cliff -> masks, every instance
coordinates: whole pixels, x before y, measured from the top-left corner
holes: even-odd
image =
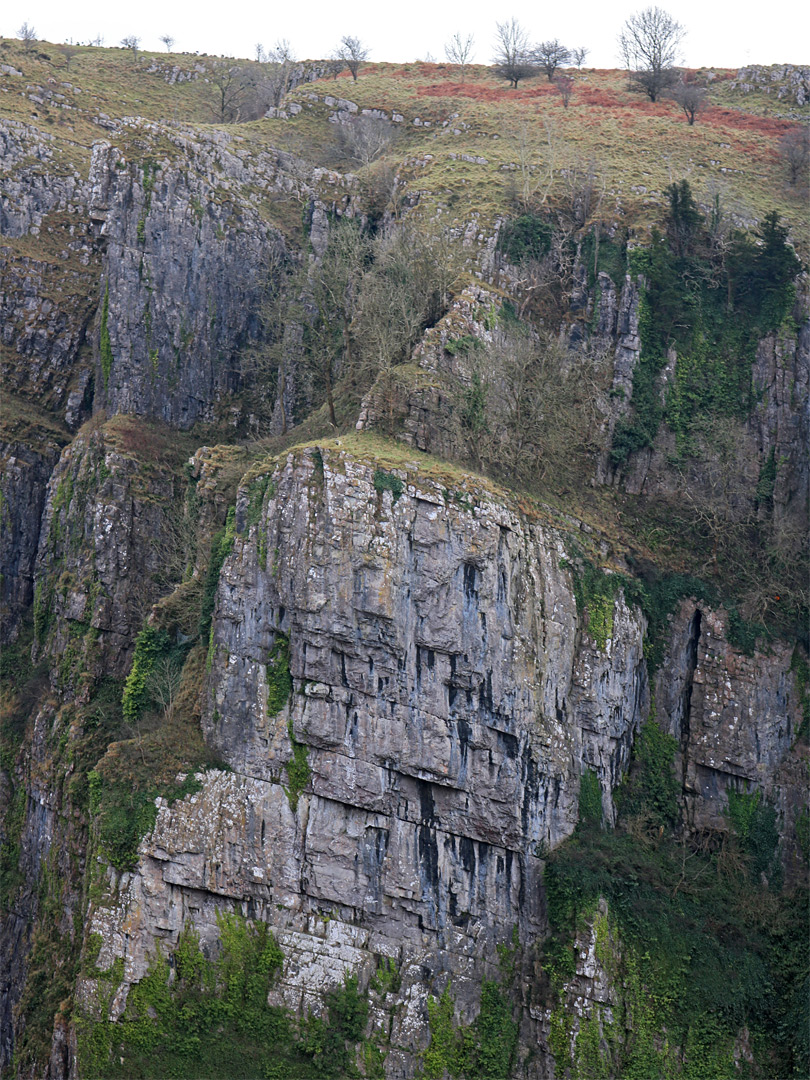
[[[491,71],[475,71],[463,93],[445,71],[374,68],[346,95],[302,68],[284,104],[252,123],[210,123],[212,60],[167,62],[100,52],[144,112],[126,117],[93,49],[62,79],[54,50],[0,42],[12,95],[0,131],[9,178],[0,192],[2,304],[2,759],[0,1062],[10,1076],[522,1077],[787,1075],[807,1059],[800,1038],[808,850],[806,584],[808,330],[801,215],[791,186],[738,181],[753,210],[715,220],[706,191],[665,185],[673,162],[729,171],[756,151],[769,168],[786,124],[777,94],[751,142],[750,71],[712,117],[664,162],[654,140],[675,137],[667,106],[635,108],[615,72],[583,75],[567,138],[613,139],[615,113],[639,135],[649,175],[605,152],[599,166],[617,201],[609,210],[571,150],[544,87],[501,104]],[[548,121],[542,147],[502,117],[538,106]]]

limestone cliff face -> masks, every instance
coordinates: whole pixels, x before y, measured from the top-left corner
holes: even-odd
[[[49,482],[36,563],[37,593],[34,601],[35,629],[39,648],[47,650],[59,667],[61,691],[80,693],[79,674],[122,676],[128,671],[134,640],[152,604],[166,588],[173,572],[169,562],[176,539],[176,494],[181,485],[169,459],[161,458],[165,447],[156,431],[129,422],[123,417],[105,426],[93,427],[79,435],[64,452]]]
[[[86,188],[79,170],[63,167],[55,158],[52,137],[39,129],[14,120],[4,118],[0,124],[0,146],[4,168],[8,169],[9,175],[0,194],[0,235],[20,237],[32,232],[38,234],[47,215],[57,210],[73,212],[86,207]]]
[[[499,493],[469,484],[458,505],[440,485],[409,469],[400,498],[375,490],[372,466],[335,450],[299,452],[243,490],[237,506],[237,543],[220,576],[203,728],[233,772],[205,774],[202,793],[159,813],[156,831],[142,844],[139,870],[114,882],[110,906],[94,907],[89,928],[103,934],[102,968],[123,955],[127,982],[141,978],[156,940],[173,939],[189,917],[207,941],[216,937],[216,909],[242,903],[274,925],[287,958],[281,993],[291,1007],[318,1007],[318,993],[339,982],[346,967],[369,979],[379,954],[395,957],[403,972],[403,1010],[395,1022],[389,1075],[411,1075],[426,1038],[424,999],[451,978],[466,1014],[474,1015],[481,979],[494,966],[494,945],[510,941],[514,925],[527,945],[543,933],[542,855],[568,835],[576,823],[579,776],[586,764],[599,772],[607,812],[612,813],[611,791],[624,769],[648,693],[642,651],[643,619],[617,600],[612,638],[602,653],[579,627],[561,531],[529,521]],[[267,708],[274,644],[289,641],[290,699],[275,716]],[[307,748],[310,779],[303,791],[292,794],[287,773],[293,739]],[[248,525],[251,499],[265,482],[267,493],[258,523]]]
[[[51,422],[42,423],[43,417],[26,409],[25,403],[9,398],[5,407],[21,414],[16,424],[10,424],[7,437],[0,442],[0,464],[2,468],[0,514],[0,557],[3,567],[2,583],[0,587],[0,642],[9,642],[17,636],[19,622],[34,600],[34,568],[48,479],[59,457],[61,448],[70,436]]]
[[[760,790],[779,809],[780,829],[784,837],[783,857],[790,866],[796,851],[796,821],[805,803],[803,782],[798,778],[804,751],[795,743],[802,723],[802,701],[793,668],[793,647],[779,640],[747,657],[727,644],[727,613],[698,608],[693,601],[683,601],[672,620],[668,656],[655,678],[655,695],[659,721],[678,739],[680,746],[679,762],[687,820],[696,829],[725,829],[728,791]]]
[[[233,771],[199,774],[203,790],[170,807],[162,802],[155,829],[141,844],[137,870],[121,875],[105,870],[106,897],[91,903],[87,929],[101,935],[100,969],[123,958],[123,982],[111,1001],[113,1016],[124,1008],[129,984],[142,978],[157,943],[172,944],[188,920],[211,945],[218,936],[216,912],[235,908],[272,924],[286,957],[278,998],[294,1009],[321,1010],[323,993],[351,970],[366,985],[382,955],[398,962],[403,982],[392,1017],[387,1076],[413,1076],[427,1042],[426,995],[440,994],[450,978],[461,1018],[475,1017],[483,978],[496,972],[495,945],[509,943],[515,926],[526,957],[545,931],[542,877],[544,853],[573,832],[580,776],[586,767],[597,771],[608,817],[613,814],[612,793],[627,767],[631,740],[648,707],[643,618],[618,593],[604,650],[584,631],[574,599],[563,524],[532,521],[496,488],[423,475],[413,466],[387,473],[338,449],[300,450],[243,484],[237,504],[235,546],[221,573],[211,639],[203,723],[207,738]],[[696,825],[719,823],[730,776],[770,790],[789,755],[799,711],[784,655],[766,671],[766,657],[740,658],[724,642],[722,618],[685,604],[673,624],[665,663],[656,678],[659,710],[680,736],[690,812]],[[533,1003],[527,962],[520,1040],[528,1076],[549,1076],[548,1016]],[[302,787],[290,766],[304,753],[310,770]],[[278,693],[288,651],[291,694]],[[81,993],[92,1002],[92,982]]]
[[[238,488],[232,546],[219,576],[206,666],[198,646],[201,728],[224,766],[199,774],[199,790],[171,804],[162,797],[133,869],[117,872],[103,856],[86,779],[113,739],[134,741],[121,716],[121,682],[130,670],[137,634],[180,582],[198,601],[212,546],[251,452],[243,447],[201,447],[185,432],[201,421],[243,431],[251,410],[246,355],[261,336],[259,309],[272,262],[308,258],[282,237],[284,215],[306,220],[313,268],[327,246],[330,210],[354,215],[358,183],[227,132],[113,120],[80,166],[56,159],[48,136],[13,121],[0,128],[0,150],[16,176],[0,193],[0,358],[9,393],[0,456],[1,641],[26,644],[39,681],[17,711],[14,747],[2,759],[3,858],[11,858],[0,950],[9,963],[0,986],[0,1065],[6,1068],[25,1039],[45,972],[55,975],[79,1015],[119,1017],[157,949],[170,950],[188,924],[214,954],[222,912],[236,911],[271,925],[285,958],[274,1001],[320,1014],[326,993],[354,972],[365,990],[382,956],[397,962],[400,990],[374,1002],[370,1024],[387,1029],[387,1076],[414,1077],[430,1037],[426,1001],[451,983],[457,1014],[466,1023],[477,1016],[483,982],[498,972],[497,947],[517,941],[521,1068],[537,1080],[553,1074],[552,1017],[536,995],[536,946],[546,932],[544,858],[576,828],[580,776],[595,771],[608,821],[640,725],[652,715],[676,738],[685,822],[695,830],[725,829],[729,791],[761,791],[776,808],[786,866],[796,861],[806,750],[796,743],[802,715],[792,646],[776,640],[748,656],[729,644],[728,614],[686,597],[668,621],[661,665],[651,676],[645,657],[646,618],[617,590],[597,640],[575,598],[576,540],[602,564],[628,572],[614,538],[546,506],[532,509],[490,484],[420,458],[419,451],[470,461],[470,437],[460,424],[459,396],[473,384],[472,354],[453,348],[461,338],[497,344],[499,293],[483,281],[469,285],[391,378],[394,395],[367,394],[357,427],[399,433],[408,450],[313,445],[251,470]],[[628,412],[639,350],[639,283],[599,274],[597,293],[579,266],[565,340],[607,357],[593,477],[641,496],[676,492],[666,432],[617,474],[608,459],[612,429]],[[805,513],[809,329],[761,341],[753,371],[756,399],[739,450],[746,498],[756,489],[763,463],[774,461],[773,516],[795,524]],[[569,1017],[613,1009],[621,995],[597,950],[599,918],[578,939],[580,966],[565,990]],[[46,1004],[47,1077],[78,1076],[75,1030],[58,1000]],[[289,356],[283,402],[272,386],[266,415],[290,420],[305,391]],[[495,273],[495,239],[474,226],[466,231],[482,273]],[[98,971],[118,978],[105,1007],[99,1007]],[[188,647],[200,621],[195,607],[188,634],[172,628],[174,648]],[[89,718],[80,711],[103,684],[111,694]]]
[[[323,251],[328,230],[324,205],[313,192],[319,180],[334,190],[335,203],[348,200],[345,178],[307,167],[290,156],[270,149],[257,153],[240,148],[238,139],[219,131],[206,140],[200,134],[148,125],[145,134],[149,151],[140,146],[130,153],[120,143],[95,145],[90,174],[90,215],[99,225],[106,247],[97,326],[96,408],[154,417],[181,429],[201,420],[240,418],[239,407],[229,396],[244,384],[240,355],[261,337],[260,304],[275,272],[290,256],[281,232],[267,222],[266,201],[272,200],[299,218],[304,209],[311,224],[312,250]]]
[[[264,272],[264,256],[272,242],[271,233],[248,201],[236,201],[227,177],[210,176],[211,165],[190,142],[182,156],[128,161],[116,146],[97,146],[91,172],[93,215],[102,217],[106,249],[99,329],[101,340],[96,403],[107,410],[153,416],[179,427],[188,427],[200,419],[212,419],[215,401],[238,386],[237,352],[257,333],[256,308]]]

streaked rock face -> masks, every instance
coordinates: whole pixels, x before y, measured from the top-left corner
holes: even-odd
[[[236,904],[273,923],[287,957],[281,995],[291,1007],[318,1007],[318,993],[339,981],[347,968],[371,977],[379,955],[395,957],[403,972],[394,1075],[413,1073],[415,1053],[427,1042],[423,1002],[451,977],[460,1008],[473,1015],[483,976],[497,969],[496,944],[511,942],[513,926],[527,945],[543,932],[542,854],[570,834],[576,822],[579,775],[587,764],[601,775],[607,811],[646,700],[642,618],[618,599],[609,647],[601,653],[579,629],[561,531],[530,521],[497,492],[473,485],[456,500],[437,483],[410,472],[399,497],[375,490],[373,466],[338,452],[305,451],[291,456],[275,470],[258,524],[247,526],[248,487],[237,505],[237,542],[220,578],[204,728],[234,773],[208,773],[199,794],[160,812],[155,832],[143,843],[141,867],[121,881],[114,906],[95,910],[90,927],[105,937],[101,966],[124,954],[127,980],[141,978],[156,940],[175,938],[189,917],[209,942],[217,936],[215,909]],[[288,636],[293,694],[277,716],[267,715],[267,665],[279,634]],[[311,777],[293,812],[287,795],[291,734],[307,748]]]
[[[202,790],[171,807],[162,803],[154,832],[142,842],[140,864],[133,874],[109,875],[109,897],[90,911],[90,930],[102,934],[101,968],[124,957],[124,979],[114,1008],[124,1009],[128,984],[142,978],[157,942],[173,943],[188,920],[210,945],[218,938],[216,911],[236,909],[271,923],[286,956],[278,998],[292,1008],[319,1012],[325,992],[351,970],[366,984],[382,955],[396,960],[403,977],[398,995],[391,1003],[389,1076],[413,1076],[428,1038],[425,1001],[450,981],[461,1016],[475,1017],[482,979],[497,972],[497,945],[510,943],[515,926],[526,958],[544,931],[543,854],[573,832],[580,776],[587,766],[600,775],[605,812],[613,815],[612,792],[627,766],[631,740],[650,703],[643,652],[644,619],[617,595],[611,636],[601,652],[578,621],[561,528],[527,518],[502,492],[469,481],[457,492],[408,468],[398,499],[382,486],[373,465],[337,450],[302,450],[242,488],[237,505],[237,539],[219,580],[204,717],[206,736],[234,771],[201,773]],[[724,641],[722,618],[685,601],[672,623],[672,643],[657,677],[658,709],[681,739],[688,803],[696,825],[715,824],[729,776],[771,784],[789,749],[798,707],[786,690],[790,656],[768,657],[774,679],[763,675],[763,657],[738,658]],[[524,960],[522,1046],[535,1049],[534,1076],[548,1075],[547,1015],[531,1004],[530,959]],[[280,635],[288,639],[293,694],[277,715],[268,715],[268,664]],[[302,792],[290,792],[291,737],[306,748],[310,778]],[[583,970],[574,997],[599,997]],[[739,741],[733,709],[758,733]],[[256,487],[267,492],[257,515]]]

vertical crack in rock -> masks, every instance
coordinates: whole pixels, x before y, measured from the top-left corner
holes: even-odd
[[[686,775],[691,729],[691,712],[694,677],[698,661],[698,651],[700,639],[702,614],[697,606],[688,627],[688,638],[685,653],[685,671],[684,682],[680,706],[680,735],[679,742],[682,758],[682,785],[686,787]]]

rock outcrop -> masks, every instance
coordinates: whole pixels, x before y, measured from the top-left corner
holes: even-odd
[[[221,573],[212,632],[203,723],[207,739],[233,771],[199,774],[202,791],[171,807],[161,803],[155,830],[142,842],[136,871],[106,877],[107,898],[92,904],[88,926],[101,937],[100,969],[123,959],[123,982],[114,997],[113,1015],[124,1009],[128,985],[142,978],[158,942],[169,948],[188,921],[211,947],[218,937],[217,911],[236,909],[271,923],[286,958],[278,998],[294,1010],[320,1010],[322,994],[351,971],[366,985],[382,956],[394,959],[403,978],[390,1034],[387,1076],[413,1076],[426,1043],[426,1000],[451,982],[459,1016],[468,1020],[476,1015],[482,980],[496,972],[495,947],[517,939],[527,951],[545,932],[542,878],[543,856],[574,830],[580,774],[591,768],[600,778],[604,811],[613,814],[612,793],[627,768],[631,740],[648,707],[643,618],[616,594],[610,636],[601,650],[578,619],[563,525],[530,520],[501,491],[452,478],[432,480],[413,466],[386,471],[339,449],[320,448],[291,453],[272,470],[252,472],[237,502],[235,546]],[[790,751],[798,710],[785,663],[773,682],[761,679],[764,659],[737,658],[724,641],[722,619],[691,604],[675,620],[666,662],[657,676],[659,709],[680,735],[690,812],[696,825],[717,824],[722,812],[722,776],[768,788]],[[527,1075],[549,1075],[548,1018],[527,1002],[521,1034],[524,1054],[535,1051]]]

